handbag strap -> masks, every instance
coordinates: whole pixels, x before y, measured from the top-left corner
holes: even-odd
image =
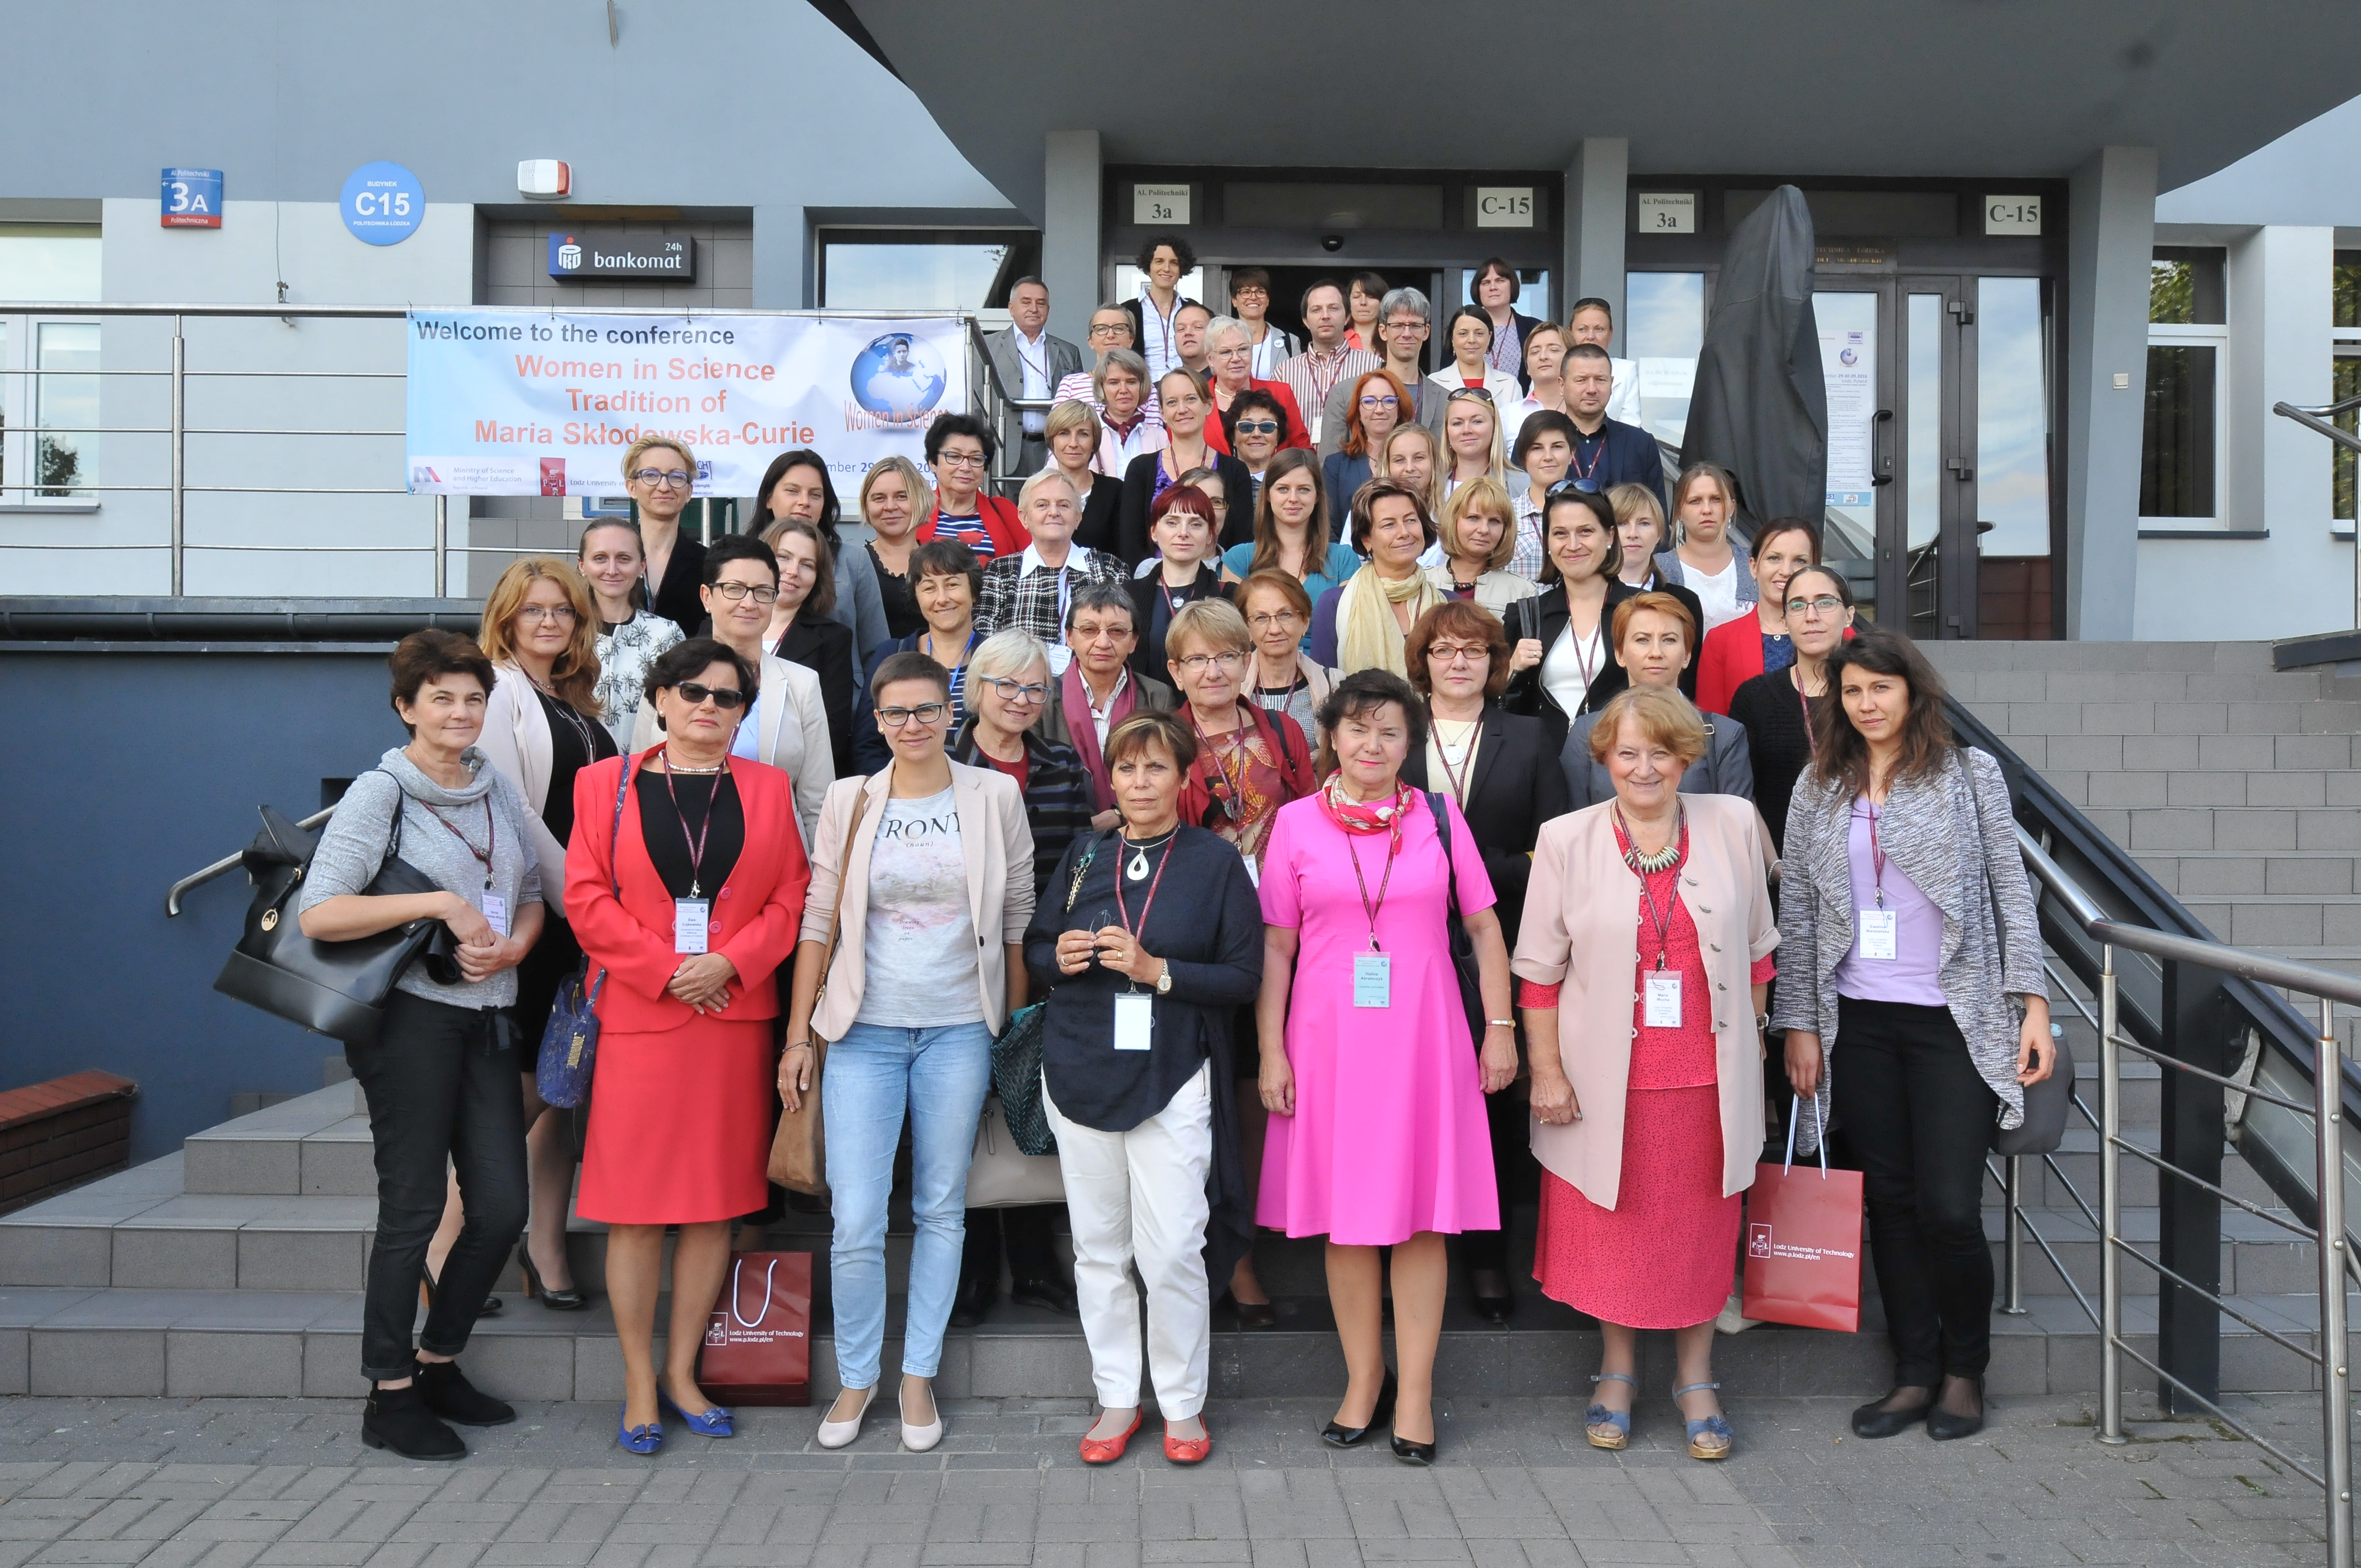
[[[1447,911],[1453,920],[1462,920],[1457,894],[1455,860],[1453,848],[1453,839],[1446,809],[1439,792],[1429,790],[1422,793],[1435,819],[1438,836],[1446,856]]]
[[[766,1320],[772,1298],[777,1260],[774,1256],[768,1265],[764,1279],[764,1304],[754,1320],[745,1319],[739,1308],[741,1277],[744,1260],[741,1256],[733,1260],[730,1310],[732,1318],[740,1326],[750,1329],[757,1327]]]
[[[866,784],[856,795],[856,803],[845,833],[840,866],[839,883],[832,901],[829,937],[826,944],[818,982],[814,994],[814,1009],[824,994],[841,933],[841,909],[846,883],[849,880],[851,853],[859,825],[865,812],[867,802]]]
[[[635,759],[627,752],[622,756],[621,776],[616,795],[610,838],[610,891],[620,903],[620,831],[624,802],[631,780]],[[589,989],[588,1003],[595,1008],[609,970],[602,965],[598,977]]]

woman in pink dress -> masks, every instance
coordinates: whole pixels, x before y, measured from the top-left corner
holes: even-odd
[[[1431,1382],[1448,1279],[1444,1235],[1499,1224],[1484,1094],[1502,1091],[1516,1077],[1508,959],[1481,855],[1455,802],[1404,787],[1398,777],[1406,756],[1426,746],[1424,706],[1402,678],[1373,668],[1343,678],[1317,716],[1336,767],[1321,791],[1281,808],[1266,846],[1259,880],[1267,943],[1259,1007],[1260,1095],[1270,1115],[1256,1220],[1294,1236],[1326,1235],[1329,1292],[1349,1374],[1348,1389],[1323,1440],[1349,1448],[1390,1419],[1392,1452],[1406,1463],[1431,1464],[1435,1453]],[[1454,904],[1471,939],[1480,975],[1481,1015],[1471,1018],[1448,948]],[[1399,1381],[1383,1361],[1381,1247],[1391,1246]]]
[[[1531,1063],[1535,1154],[1544,1165],[1534,1274],[1546,1294],[1599,1320],[1604,1355],[1584,1425],[1592,1446],[1621,1450],[1630,1438],[1639,1329],[1675,1331],[1675,1387],[1692,1458],[1722,1460],[1733,1445],[1710,1367],[1716,1319],[1731,1291],[1742,1191],[1752,1181],[1763,1132],[1762,1014],[1778,935],[1769,904],[1760,819],[1750,802],[1731,795],[1677,794],[1683,771],[1703,755],[1708,740],[1698,713],[1675,691],[1635,686],[1609,701],[1592,731],[1590,751],[1614,780],[1615,798],[1545,823],[1538,837],[1515,958]]]

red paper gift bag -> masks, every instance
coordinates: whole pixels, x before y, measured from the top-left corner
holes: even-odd
[[[730,1266],[704,1337],[696,1371],[697,1382],[708,1396],[725,1405],[809,1405],[810,1315],[812,1290],[812,1255],[807,1252],[741,1252],[732,1254]]]
[[[1792,1170],[1795,1128],[1791,1118],[1786,1164],[1760,1163],[1747,1201],[1742,1314],[1761,1321],[1851,1332],[1859,1331],[1863,1205],[1861,1173],[1827,1168],[1824,1136],[1818,1169]]]

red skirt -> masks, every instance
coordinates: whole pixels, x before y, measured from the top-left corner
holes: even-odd
[[[777,1103],[773,1019],[734,1021],[702,1015],[675,1029],[652,1034],[602,1030],[598,1046],[577,1206],[582,1218],[620,1224],[697,1223],[733,1219],[763,1209],[769,1200],[766,1171]]]
[[[1732,1289],[1743,1195],[1722,1195],[1723,1153],[1718,1086],[1682,1089],[1630,1091],[1627,1102],[1618,1208],[1602,1209],[1556,1175],[1543,1171],[1534,1276],[1546,1295],[1599,1321],[1639,1329],[1684,1329],[1718,1316]]]

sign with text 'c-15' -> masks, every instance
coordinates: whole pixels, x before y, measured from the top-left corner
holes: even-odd
[[[424,216],[425,207],[423,187],[415,175],[398,163],[381,161],[366,164],[349,175],[340,193],[340,212],[346,229],[364,243],[382,247],[401,243],[416,231]]]
[[[676,315],[520,309],[414,312],[408,317],[407,481],[412,493],[616,496],[624,493],[620,460],[633,442],[651,434],[677,438],[697,461],[697,495],[753,496],[769,460],[786,448],[812,447],[824,454],[841,493],[886,455],[920,456],[926,430],[940,414],[968,411],[966,324],[963,317],[855,318],[781,314]]]

